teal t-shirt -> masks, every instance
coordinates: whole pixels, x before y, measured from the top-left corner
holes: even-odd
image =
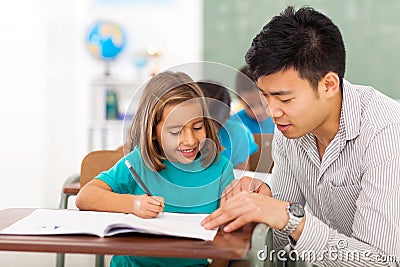
[[[245,109],[243,109],[233,115],[230,117],[240,121],[249,128],[253,134],[264,133],[274,134],[275,125],[270,117],[268,117],[264,120],[260,122],[252,118],[246,113]]]
[[[255,143],[253,135],[247,127],[242,123],[231,118],[230,117],[219,131],[218,136],[222,146],[225,148],[220,154],[231,160],[233,167],[240,163],[244,162],[251,154],[255,153],[258,149],[258,145]]]
[[[122,194],[131,194],[138,195],[145,194],[144,190],[136,182],[129,170],[124,163],[127,159],[154,196],[163,196],[165,203],[164,212],[193,213],[211,213],[219,207],[219,199],[224,189],[234,178],[232,165],[226,157],[222,156],[218,157],[208,166],[204,166],[199,158],[190,164],[185,164],[174,162],[164,161],[166,168],[159,172],[151,171],[143,161],[139,148],[135,146],[135,149],[120,160],[109,170],[99,174],[96,178],[102,180],[111,187],[114,192]],[[207,265],[207,259],[171,258],[139,257],[135,256],[113,256],[110,266],[203,266]]]

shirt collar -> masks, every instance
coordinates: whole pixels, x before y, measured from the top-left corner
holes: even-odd
[[[346,140],[351,140],[355,138],[360,134],[361,120],[361,104],[360,95],[356,87],[347,81],[348,80],[343,79],[343,92],[341,116],[340,120],[343,124]],[[342,127],[342,125],[339,126]]]

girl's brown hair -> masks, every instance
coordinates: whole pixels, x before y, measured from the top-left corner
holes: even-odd
[[[156,136],[156,126],[162,119],[164,109],[167,105],[174,104],[179,104],[192,99],[198,99],[203,109],[204,123],[207,138],[213,141],[215,151],[210,151],[204,155],[201,159],[204,165],[209,164],[215,160],[215,155],[220,155],[221,147],[218,137],[218,132],[212,120],[209,115],[202,91],[198,85],[185,73],[167,71],[158,74],[149,80],[144,89],[140,100],[138,110],[135,115],[129,130],[129,138],[128,145],[131,152],[135,146],[139,146],[144,161],[149,168],[158,171],[166,168],[162,161],[166,159],[162,149],[153,137]]]

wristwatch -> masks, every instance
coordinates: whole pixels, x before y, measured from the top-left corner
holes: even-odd
[[[287,211],[289,215],[289,219],[287,224],[286,225],[282,230],[283,233],[288,235],[289,236],[293,233],[296,228],[297,228],[305,214],[305,212],[303,206],[297,203],[289,203],[287,207]]]

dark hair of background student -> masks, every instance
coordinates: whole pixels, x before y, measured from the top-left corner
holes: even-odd
[[[219,83],[215,81],[205,80],[197,82],[203,92],[206,99],[208,110],[211,117],[216,123],[217,128],[220,129],[230,117],[230,109],[231,99],[228,91],[226,87]]]

